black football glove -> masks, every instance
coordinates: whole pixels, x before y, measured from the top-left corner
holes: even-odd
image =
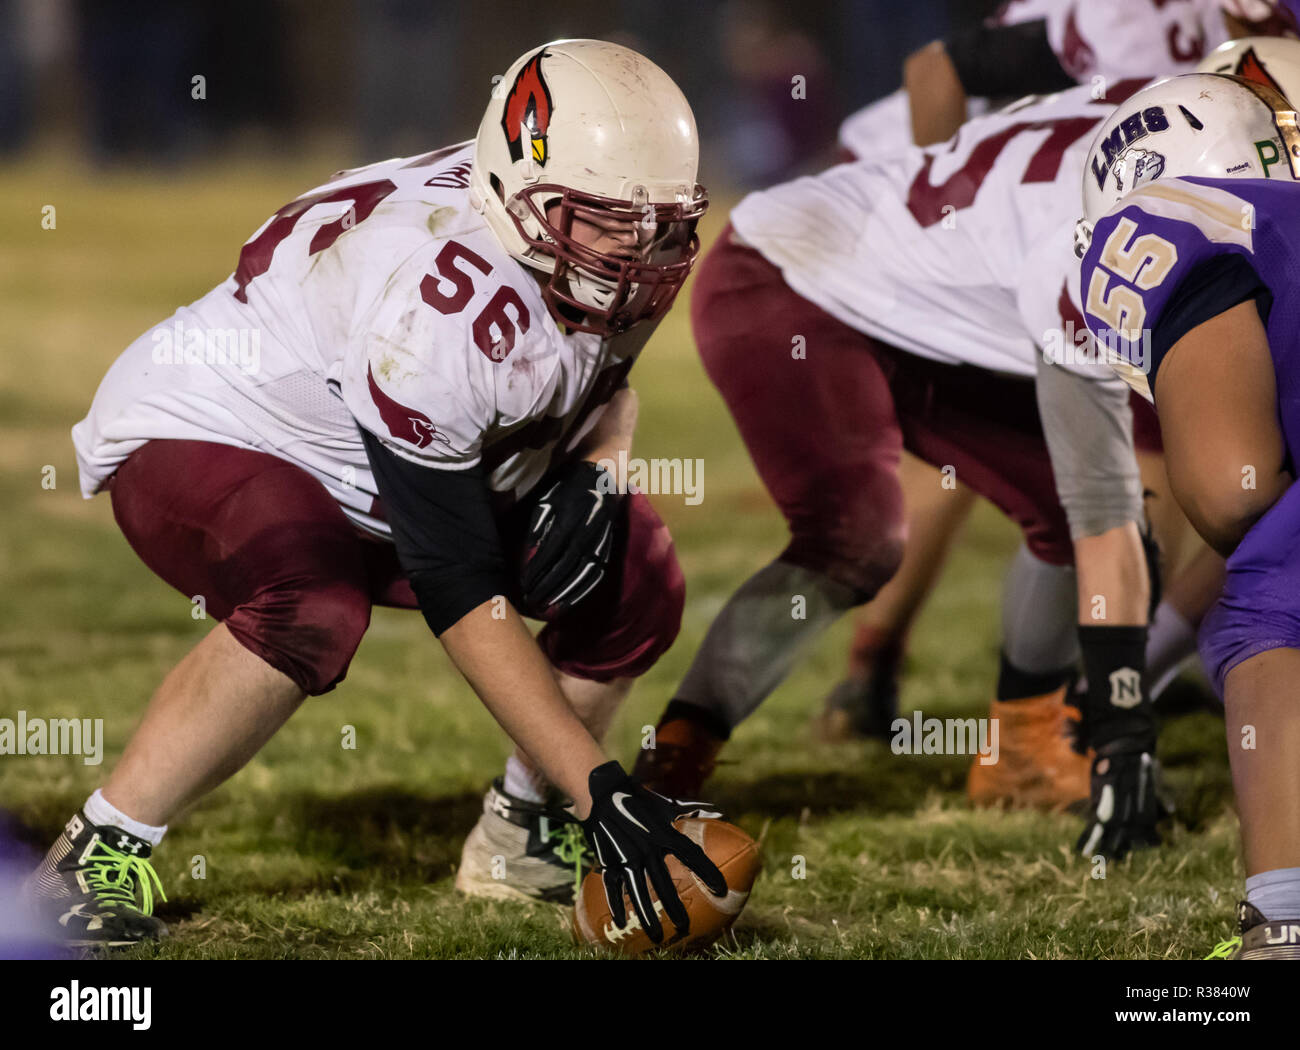
[[[521,576],[522,599],[526,614],[549,620],[569,610],[594,590],[605,576],[614,542],[622,498],[615,490],[608,471],[594,463],[581,461],[564,466],[544,482],[545,487],[530,516]]]
[[[673,821],[680,816],[719,817],[703,803],[674,801],[647,789],[629,776],[615,760],[594,768],[588,776],[593,808],[582,826],[603,870],[604,887],[612,920],[619,929],[626,927],[625,891],[642,926],[654,944],[662,944],[664,932],[648,891],[652,887],[680,938],[689,931],[689,917],[677,893],[665,862],[666,854],[673,854],[716,896],[725,896],[728,890],[724,876],[699,845],[673,827]]]
[[[1075,847],[1087,858],[1098,854],[1119,860],[1133,848],[1159,845],[1161,840],[1156,824],[1174,811],[1162,792],[1160,766],[1153,753],[1133,745],[1131,741],[1119,740],[1099,748],[1092,764],[1090,807],[1088,821]]]

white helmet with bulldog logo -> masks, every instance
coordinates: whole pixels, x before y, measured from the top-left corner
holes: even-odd
[[[1278,178],[1300,182],[1300,129],[1290,103],[1273,87],[1237,76],[1195,73],[1162,80],[1132,96],[1103,124],[1090,146],[1083,175],[1084,216],[1075,228],[1076,253],[1085,252],[1095,223],[1126,195],[1154,179],[1187,176],[1214,178]]]
[[[542,290],[551,313],[569,328],[609,335],[663,314],[688,275],[699,247],[694,228],[707,207],[706,192],[696,183],[699,147],[693,112],[679,88],[664,71],[634,50],[604,41],[575,39],[552,42],[517,59],[496,85],[477,135],[470,185],[471,201],[508,252],[526,266],[550,275]],[[595,252],[572,236],[574,218],[605,224],[634,224],[639,239],[636,251]]]

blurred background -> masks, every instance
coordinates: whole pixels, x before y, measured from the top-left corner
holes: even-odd
[[[92,165],[173,166],[241,154],[262,158],[328,151],[340,168],[472,138],[494,75],[526,49],[549,39],[576,36],[612,38],[644,52],[677,79],[695,108],[705,150],[702,181],[739,188],[760,185],[821,164],[830,154],[836,127],[851,111],[897,87],[908,51],[982,18],[997,6],[996,0],[559,0],[528,4],[513,0],[0,0],[0,156],[47,148],[74,152]],[[806,77],[805,105],[786,106],[795,74]]]

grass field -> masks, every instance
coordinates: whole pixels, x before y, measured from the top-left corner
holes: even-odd
[[[329,161],[275,169],[223,168],[198,174],[112,175],[39,160],[0,172],[0,501],[0,716],[104,718],[106,765],[92,768],[71,757],[0,757],[0,806],[13,812],[34,849],[42,850],[108,770],[165,671],[212,625],[191,619],[189,601],[149,574],[116,531],[107,500],[81,501],[69,434],[110,362],[140,332],[230,273],[241,242],[269,213],[331,171]],[[841,669],[848,625],[841,624],[733,740],[712,791],[731,818],[761,839],[766,865],[749,907],[716,955],[739,958],[1196,958],[1226,934],[1241,876],[1221,722],[1201,713],[1169,724],[1160,750],[1181,815],[1164,848],[1112,865],[1102,881],[1072,851],[1077,817],[973,812],[964,801],[965,758],[894,756],[880,744],[819,744],[807,723]],[[451,888],[460,848],[508,742],[450,666],[419,615],[380,609],[343,686],[308,703],[246,770],[179,820],[155,858],[170,901],[160,908],[174,936],[129,954],[165,958],[574,957],[562,912],[550,907],[464,901]],[[673,529],[689,585],[684,630],[675,647],[638,686],[608,741],[615,755],[630,760],[643,725],[654,721],[729,591],[782,547],[783,528],[699,363],[680,307],[658,332],[633,376],[643,403],[638,455],[704,458],[705,500],[696,508],[664,496],[656,504]],[[995,513],[981,506],[914,638],[903,704],[939,716],[984,714],[995,673],[998,580],[1017,537]],[[358,749],[340,747],[342,726],[356,726]],[[41,208],[56,207],[57,229],[41,229]],[[792,878],[794,856],[806,858],[806,879]],[[191,878],[196,856],[205,858],[206,878]],[[55,468],[55,488],[41,486],[45,467]]]

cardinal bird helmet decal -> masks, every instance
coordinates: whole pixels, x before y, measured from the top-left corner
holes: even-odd
[[[512,161],[524,159],[524,137],[529,138],[531,159],[543,167],[547,160],[547,135],[553,109],[551,93],[541,71],[541,60],[550,54],[543,48],[527,62],[517,75],[509,90],[501,122]]]
[[[1263,84],[1276,90],[1285,95],[1279,84],[1271,75],[1260,59],[1254,48],[1249,48],[1243,53],[1234,74],[1251,81]]]
[[[1198,66],[1198,72],[1235,75],[1247,80],[1276,90],[1294,105],[1300,95],[1300,41],[1291,38],[1275,37],[1244,37],[1226,42],[1212,52]]]

